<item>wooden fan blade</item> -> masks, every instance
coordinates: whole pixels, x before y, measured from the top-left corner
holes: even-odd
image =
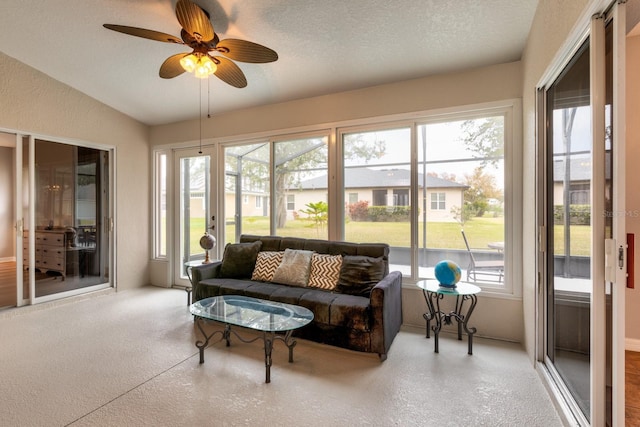
[[[104,27],[108,29],[126,34],[143,38],[157,41],[181,44],[184,44],[183,41],[178,38],[168,34],[152,30],[135,27],[126,26],[110,24],[103,24]]]
[[[166,59],[163,63],[160,68],[159,74],[161,78],[168,79],[176,77],[180,75],[185,72],[184,68],[180,65],[180,59],[189,54],[190,53],[182,53],[173,55]]]
[[[214,31],[211,22],[205,12],[200,7],[188,0],[179,0],[176,6],[176,16],[183,29],[197,39],[200,37],[202,41],[207,42],[214,38]]]
[[[217,69],[214,74],[224,82],[232,86],[239,88],[243,88],[247,86],[247,82],[243,72],[237,65],[230,60],[226,58],[218,56],[212,57],[212,58],[217,65]]]
[[[256,43],[237,39],[226,39],[221,41],[216,45],[216,50],[226,56],[234,60],[250,63],[264,63],[273,62],[278,59],[278,54],[271,49]]]

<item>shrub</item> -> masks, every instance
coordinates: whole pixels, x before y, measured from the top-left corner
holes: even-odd
[[[358,202],[347,204],[347,211],[348,215],[352,221],[367,221],[369,218],[368,205],[368,201],[358,201]]]
[[[369,220],[375,222],[402,222],[409,221],[410,215],[410,206],[373,206],[368,208]]]
[[[591,222],[590,205],[570,205],[569,208],[570,221],[570,225],[590,225]],[[564,225],[564,205],[554,205],[554,224],[559,225]]]

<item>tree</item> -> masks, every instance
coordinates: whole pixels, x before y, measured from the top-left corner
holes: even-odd
[[[428,172],[427,175],[432,177],[439,178],[449,181],[453,182],[457,182],[456,175],[457,174],[446,172],[442,172],[439,174],[436,172]]]
[[[316,228],[319,238],[320,232],[324,227],[328,220],[328,205],[325,201],[320,201],[316,203],[311,202],[305,205],[307,209],[301,209],[300,212],[307,215],[307,219],[313,222]]]
[[[461,128],[465,135],[463,139],[466,144],[468,149],[478,157],[482,159],[482,166],[489,164],[496,165],[498,161],[502,159],[504,155],[504,120],[503,116],[496,116],[480,119],[468,120],[462,123]]]
[[[469,220],[473,217],[476,216],[477,212],[473,205],[467,202],[464,202],[462,207],[459,206],[455,206],[451,208],[450,212],[455,220],[462,226]]]
[[[469,204],[475,213],[475,216],[479,217],[483,216],[487,209],[489,204],[489,199],[496,199],[500,200],[502,197],[502,192],[496,186],[495,177],[485,173],[483,167],[476,167],[471,175],[465,174],[465,182],[469,187],[464,193],[464,205]]]

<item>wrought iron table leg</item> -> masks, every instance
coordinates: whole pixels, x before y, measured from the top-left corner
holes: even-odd
[[[465,298],[464,295],[461,299],[459,295],[456,298],[456,302],[455,311],[451,314],[454,314],[457,324],[457,328],[458,340],[462,340],[462,328],[461,315]]]
[[[264,344],[265,360],[266,378],[265,382],[270,384],[270,370],[272,363],[272,351],[274,336],[275,334],[272,332],[268,334],[264,331]]]
[[[202,326],[206,321],[202,318],[194,315],[194,319],[199,330],[204,337],[204,341],[198,340],[195,344],[199,351],[199,363],[202,364],[204,363],[204,350],[208,345],[211,338],[220,332],[225,337],[225,331],[227,334],[228,332],[226,327],[224,332],[220,331],[215,331],[211,334],[207,335]],[[229,343],[228,339],[226,343]]]
[[[422,315],[426,322],[426,338],[430,338],[431,320],[435,318],[436,314],[435,309],[433,303],[430,298],[429,292],[423,289],[423,294],[426,302],[428,311]]]
[[[466,315],[465,314],[463,318],[462,325],[465,331],[468,335],[468,354],[471,355],[473,354],[473,336],[476,332],[478,330],[474,327],[468,328],[468,322],[472,314],[477,303],[477,296],[474,294],[467,297],[472,301]]]
[[[436,302],[435,310],[433,312],[436,323],[433,328],[434,336],[434,352],[439,354],[439,334],[441,330],[442,326],[442,322],[443,318],[448,323],[449,321],[444,313],[440,310],[440,300],[443,299],[443,294],[431,293],[430,297],[435,298]],[[434,303],[431,301],[432,307]]]

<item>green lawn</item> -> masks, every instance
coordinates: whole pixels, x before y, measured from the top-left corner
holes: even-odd
[[[385,242],[391,246],[404,247],[410,246],[410,224],[406,222],[357,222],[351,221],[346,224],[345,240],[353,242]],[[472,246],[478,248],[486,248],[488,242],[504,241],[504,231],[503,218],[477,218],[466,223],[464,228]],[[464,249],[460,224],[447,222],[428,222],[427,227],[427,246],[434,248]],[[300,220],[292,220],[287,222],[286,226],[278,231],[278,235],[308,238],[327,238],[326,228],[319,230],[313,225],[306,221]],[[264,217],[255,218],[244,219],[242,228],[243,234],[250,234],[265,235],[269,234],[269,219]],[[231,225],[227,225],[226,234],[232,240],[235,228]],[[423,227],[420,223],[418,235],[421,240],[423,236]]]
[[[393,247],[410,247],[410,227],[408,222],[351,222],[346,223],[345,240],[353,242],[384,242]],[[487,244],[491,242],[504,241],[504,231],[503,218],[487,218],[475,218],[467,222],[464,227],[465,232],[472,248],[487,248]],[[464,249],[464,243],[460,232],[461,227],[458,223],[444,222],[427,222],[427,246],[431,248],[454,249]],[[308,222],[301,220],[290,220],[283,229],[279,229],[277,234],[283,236],[290,236],[306,238],[327,238],[326,228],[320,231]],[[572,250],[572,255],[590,255],[590,226],[572,226],[571,244]],[[250,217],[243,219],[243,229],[243,234],[269,235],[269,219],[265,217]],[[204,220],[193,220],[192,225],[191,254],[203,253],[198,242],[204,230]],[[554,233],[557,249],[555,254],[564,254],[563,226],[555,226]],[[234,225],[226,225],[226,235],[230,242],[234,239]],[[423,227],[420,223],[418,234],[421,243],[423,236]]]

